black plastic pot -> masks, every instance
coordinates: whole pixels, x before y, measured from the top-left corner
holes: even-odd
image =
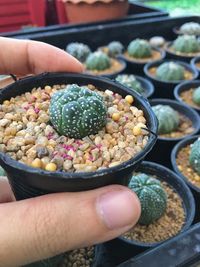
[[[195,142],[199,136],[200,135],[194,135],[196,136],[191,136],[182,140],[176,144],[171,153],[171,162],[173,170],[187,183],[190,188],[191,189],[196,201],[196,207],[197,209],[195,221],[199,221],[200,219],[200,187],[198,187],[193,184],[180,172],[176,163],[176,159],[178,154],[181,149]]]
[[[143,89],[144,87],[144,93],[142,93],[143,96],[147,98],[151,98],[151,97],[153,94],[155,89],[152,83],[148,80],[140,76],[136,75],[134,75],[136,79],[137,80],[141,83],[142,87]],[[127,74],[129,73],[124,73],[128,75],[131,73]]]
[[[154,161],[160,164],[164,165],[168,167],[171,167],[170,159],[171,151],[176,144],[178,142],[188,136],[194,135],[198,133],[200,129],[200,119],[198,113],[191,108],[179,102],[174,100],[164,99],[152,99],[154,100],[150,100],[151,107],[160,104],[164,105],[168,105],[175,109],[175,110],[189,118],[192,122],[194,130],[193,133],[190,134],[184,137],[178,138],[166,138],[158,136],[157,142],[151,152],[147,155],[146,159],[150,161]]]
[[[192,89],[190,88],[194,88],[194,89],[200,86],[200,80],[195,80],[193,81],[187,81],[177,85],[174,90],[174,96],[176,99],[177,100],[182,103],[187,105],[188,106],[192,108],[198,112],[200,115],[200,105],[199,107],[195,106],[192,106],[188,104],[181,99],[180,94],[185,91]]]
[[[62,262],[64,258],[64,254],[63,254],[56,256],[52,258],[37,262],[23,266],[24,267],[59,267]]]
[[[155,98],[173,98],[173,91],[175,86],[180,83],[184,81],[183,80],[177,81],[169,81],[171,82],[162,81],[153,76],[149,73],[149,69],[153,67],[157,67],[161,65],[162,63],[167,62],[171,62],[171,60],[163,60],[159,61],[148,63],[144,66],[144,72],[147,77],[152,81],[156,89],[153,96]],[[181,61],[173,60],[173,62],[177,63],[183,66],[186,70],[190,71],[193,75],[193,78],[190,80],[193,80],[197,78],[198,77],[198,73],[196,69],[192,68],[189,64],[186,63]]]
[[[166,55],[167,58],[171,59],[180,60],[190,63],[191,59],[195,56],[196,56],[200,55],[200,51],[199,53],[196,53],[196,55],[192,54],[194,55],[188,54],[188,55],[185,53],[181,53],[179,54],[172,50],[170,48],[173,43],[174,42],[168,42],[165,47]]]
[[[196,57],[194,57],[191,61],[191,66],[198,71],[198,76],[200,79],[200,67],[198,68],[196,64],[199,63],[200,63],[200,56]]]
[[[143,161],[136,171],[143,172],[148,174],[157,176],[160,180],[168,183],[179,195],[182,199],[186,215],[186,221],[181,231],[177,236],[181,233],[187,230],[191,225],[193,221],[195,213],[195,202],[192,194],[189,188],[185,182],[175,173],[161,165],[151,162]],[[115,260],[115,266],[130,258],[135,256],[140,253],[146,250],[157,246],[165,242],[163,241],[155,243],[145,243],[127,239],[121,236],[108,242],[104,243],[107,249]]]
[[[148,143],[143,150],[143,151],[128,161],[114,167],[94,172],[87,172],[71,173],[55,171],[57,172],[50,172],[33,168],[14,160],[4,153],[0,153],[0,163],[5,170],[15,195],[18,200],[54,192],[73,191],[81,191],[88,190],[111,184],[122,184],[127,185],[132,172],[140,162],[152,148],[155,143],[156,139],[155,135],[150,134]],[[75,83],[82,85],[92,84],[103,90],[109,89],[120,94],[124,97],[128,94],[133,96],[135,100],[134,103],[137,107],[142,109],[147,120],[147,126],[152,132],[157,132],[157,120],[147,100],[132,90],[125,87],[108,79],[89,75],[77,74],[53,73],[46,73],[34,77],[30,77],[20,80],[0,91],[0,104],[5,100],[31,90],[32,88],[41,86],[58,84]]]
[[[106,77],[112,79],[116,77],[116,76],[120,74],[126,70],[127,64],[125,61],[126,60],[120,59],[115,58],[114,60],[118,60],[121,64],[122,68],[121,66],[121,69],[115,72],[108,74],[92,74],[92,72],[88,70],[87,69],[85,73],[90,75],[99,76]]]
[[[133,60],[130,59],[126,57],[123,54],[118,57],[126,61],[127,62],[127,66],[128,70],[134,73],[139,74],[143,74],[143,70],[146,63],[147,64],[149,62],[157,62],[155,61],[149,60],[145,62],[143,62],[139,61],[133,59]],[[160,52],[161,54],[161,58],[158,60],[161,60],[165,58],[166,54],[164,50],[162,49],[157,48],[153,47],[152,49]]]
[[[182,233],[174,238],[167,241],[158,246],[130,259],[122,264],[118,265],[118,267],[159,267],[163,266],[168,267],[186,267],[191,266],[195,267],[199,266],[200,255],[198,250],[199,246],[199,241],[200,223],[196,223],[198,224],[193,225],[186,231]]]

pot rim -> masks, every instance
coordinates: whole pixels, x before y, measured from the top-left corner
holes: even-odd
[[[194,69],[198,71],[199,73],[200,69],[200,68],[197,68],[196,63],[200,63],[200,56],[195,56],[197,57],[193,57],[190,62],[190,63]]]
[[[130,89],[107,78],[83,74],[71,73],[53,72],[51,73],[47,72],[34,76],[28,77],[21,79],[10,85],[1,90],[0,91],[0,101],[5,100],[3,96],[6,91],[11,91],[15,87],[20,87],[20,84],[27,84],[27,87],[30,83],[30,90],[35,86],[31,86],[31,82],[38,81],[36,82],[41,82],[47,79],[49,83],[51,79],[59,79],[64,78],[67,84],[67,78],[71,78],[79,80],[78,84],[81,84],[80,80],[84,80],[83,84],[87,83],[100,83],[109,87],[107,88],[113,87],[118,88],[124,92],[124,93],[132,95],[139,103],[145,111],[145,113],[149,115],[150,129],[152,132],[156,133],[158,124],[156,116],[155,116],[147,99]],[[99,177],[126,169],[132,166],[137,164],[152,148],[156,141],[157,136],[153,134],[150,134],[148,143],[143,150],[129,160],[122,163],[116,166],[101,170],[97,171],[89,172],[81,172],[73,173],[57,171],[53,172],[46,171],[41,169],[37,169],[29,166],[25,164],[13,159],[5,153],[0,152],[0,159],[1,163],[5,169],[7,165],[19,171],[25,172],[32,174],[39,174],[48,179],[62,179],[73,179],[77,178],[82,179],[92,179],[96,177]],[[52,84],[56,84],[53,81]]]
[[[199,114],[197,112],[187,105],[176,100],[169,99],[163,98],[154,98],[149,101],[152,107],[153,106],[152,103],[159,104],[159,102],[163,103],[163,102],[169,105],[171,104],[184,108],[184,109],[189,111],[192,116],[194,116],[197,123],[197,126],[193,132],[182,137],[174,138],[160,137],[158,134],[158,140],[165,141],[178,141],[184,139],[189,136],[193,136],[193,135],[197,134],[200,129],[200,125]],[[187,117],[190,119],[188,115]]]
[[[177,84],[185,80],[167,81],[163,81],[159,79],[158,79],[154,76],[153,76],[149,73],[149,69],[152,67],[157,67],[161,65],[163,63],[171,62],[178,63],[180,65],[181,65],[188,70],[193,73],[193,78],[187,81],[191,81],[194,80],[198,77],[198,73],[197,69],[194,69],[190,64],[180,60],[168,59],[163,59],[156,61],[147,63],[144,67],[144,72],[146,76],[156,82],[159,82],[167,85],[170,84],[176,85]]]
[[[174,96],[176,99],[178,101],[186,105],[199,112],[200,111],[200,107],[194,107],[183,101],[180,96],[180,92],[182,88],[183,87],[188,85],[188,89],[187,87],[185,90],[183,89],[182,91],[186,91],[190,89],[189,86],[197,85],[197,86],[199,85],[200,87],[200,80],[194,80],[192,81],[186,81],[177,85],[174,90]]]
[[[195,201],[191,191],[187,184],[177,173],[164,166],[154,162],[147,161],[143,161],[141,164],[141,168],[146,166],[149,168],[157,167],[156,168],[162,170],[160,171],[166,172],[175,178],[176,178],[176,181],[178,181],[180,187],[178,188],[181,189],[181,188],[185,190],[187,196],[191,207],[193,207],[194,208],[189,211],[191,212],[189,217],[186,216],[186,218],[185,223],[180,231],[174,236],[168,239],[161,241],[153,243],[146,243],[134,240],[130,240],[122,236],[118,237],[121,241],[126,242],[130,245],[135,245],[141,247],[153,247],[163,243],[164,242],[173,238],[174,238],[180,234],[184,231],[187,230],[192,223],[194,219],[196,208]],[[177,192],[179,196],[182,200],[184,204],[184,202],[183,199],[177,191],[176,189],[175,192]],[[168,184],[173,188],[175,187],[168,183]],[[166,182],[168,181],[166,180],[162,180]],[[185,212],[187,211],[186,209]]]
[[[171,161],[172,167],[175,173],[176,172],[188,185],[188,186],[197,192],[200,193],[200,187],[198,187],[190,182],[187,177],[182,174],[179,170],[176,163],[176,158],[177,154],[180,150],[180,148],[184,147],[186,145],[192,144],[194,141],[200,137],[200,135],[195,135],[186,138],[177,143],[172,150],[171,155]]]

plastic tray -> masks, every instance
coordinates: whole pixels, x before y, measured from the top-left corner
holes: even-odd
[[[15,37],[24,36],[28,34],[32,34],[49,32],[66,29],[67,30],[75,27],[80,28],[102,24],[104,24],[120,22],[132,20],[138,20],[143,19],[141,20],[148,18],[165,17],[169,15],[169,13],[163,10],[151,7],[143,4],[135,3],[130,3],[130,5],[129,12],[127,16],[121,19],[109,21],[105,21],[93,23],[75,24],[64,24],[60,25],[60,24],[55,25],[46,27],[40,27],[32,29],[27,30],[26,32],[24,31],[19,31],[3,33],[2,35],[8,37]]]
[[[80,28],[76,27],[64,28],[57,30],[31,34],[22,36],[21,38],[27,38],[45,42],[56,46],[65,49],[67,43],[74,41],[83,42],[91,46],[92,49],[96,49],[98,46],[102,46],[113,40],[118,40],[122,42],[126,45],[133,39],[138,37],[143,38],[149,38],[156,35],[161,35],[168,40],[173,40],[176,36],[172,30],[174,26],[179,26],[187,22],[194,21],[200,23],[200,17],[196,16],[186,17],[170,18],[166,17],[162,18],[147,19],[142,21],[136,20],[129,20],[106,24],[96,25],[92,25],[85,27],[84,26]],[[120,265],[120,267],[132,266],[137,267],[151,267],[164,266],[168,267],[183,266],[190,266],[200,260],[200,222],[190,228],[188,231],[164,243],[158,247],[142,254],[140,254],[126,262]],[[103,245],[101,245],[101,258],[105,261],[96,266],[109,267],[115,266],[105,249]],[[121,253],[117,251],[116,253]]]

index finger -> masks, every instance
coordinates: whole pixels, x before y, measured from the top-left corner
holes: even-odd
[[[82,72],[83,68],[82,64],[76,59],[64,51],[60,49],[50,45],[41,42],[25,40],[20,40],[0,37],[0,74],[6,74],[13,73],[17,75],[34,74],[38,74],[44,72]]]

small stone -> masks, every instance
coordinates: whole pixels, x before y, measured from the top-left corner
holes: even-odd
[[[113,113],[112,115],[112,119],[115,121],[119,121],[120,117],[120,113],[119,112],[117,113]]]
[[[1,119],[0,122],[0,126],[3,127],[4,127],[11,123],[11,121],[7,119]]]
[[[42,161],[38,158],[37,158],[33,160],[31,164],[32,167],[37,168],[41,168],[42,166]]]
[[[57,170],[57,165],[56,164],[51,162],[52,163],[48,163],[45,168],[46,172],[47,171],[53,172]]]
[[[63,166],[64,170],[68,171],[69,170],[72,168],[72,161],[68,160],[65,160],[63,164]]]
[[[133,96],[129,95],[128,94],[125,98],[125,101],[126,99],[127,103],[131,104],[135,101],[134,100]]]

